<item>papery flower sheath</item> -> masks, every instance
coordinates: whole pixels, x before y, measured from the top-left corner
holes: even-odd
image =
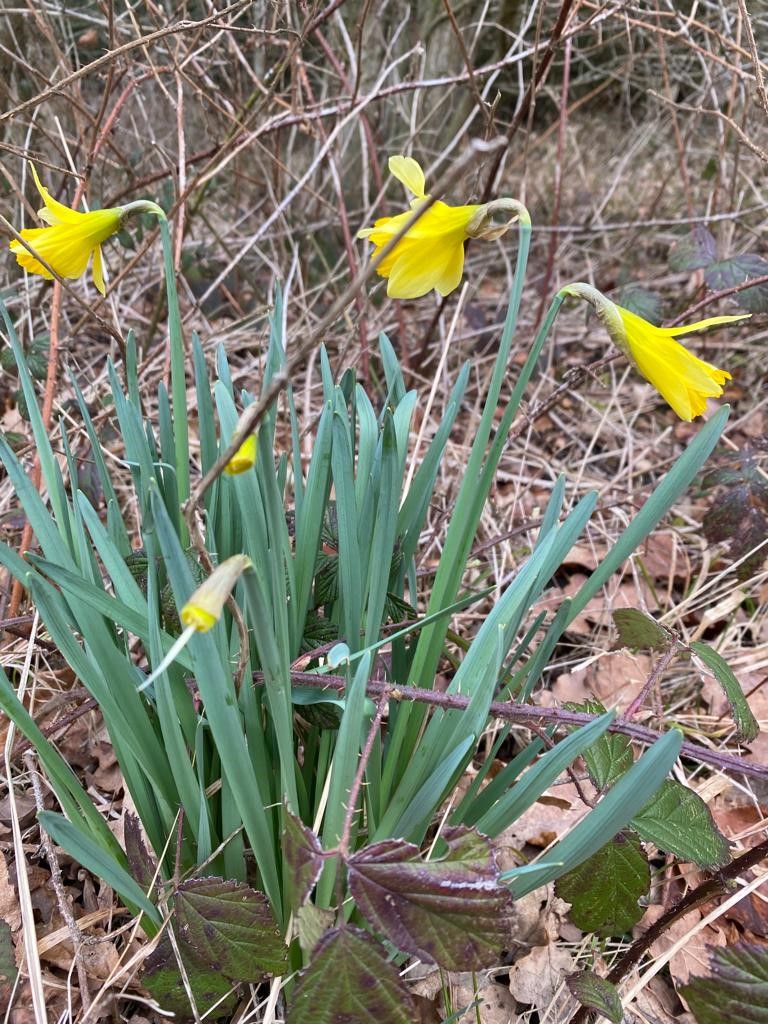
[[[45,227],[23,229],[19,234],[30,247],[26,248],[18,238],[11,239],[10,248],[20,265],[29,272],[52,280],[54,276],[49,267],[62,278],[76,279],[85,272],[92,257],[92,270],[94,283],[101,294],[105,294],[101,244],[120,230],[126,217],[133,212],[149,212],[165,217],[163,210],[153,202],[141,200],[119,207],[82,212],[70,208],[55,200],[41,183],[34,166],[30,164],[35,183],[45,205],[37,212]]]
[[[180,611],[180,619],[183,626],[196,632],[207,632],[218,622],[221,617],[225,603],[242,573],[252,565],[251,561],[246,555],[241,554],[230,557],[218,565],[211,574],[194,592]]]
[[[699,331],[715,325],[731,323],[748,318],[750,314],[718,316],[682,326],[666,328],[657,327],[636,314],[612,302],[591,286],[576,282],[561,289],[560,293],[584,299],[592,305],[614,343],[630,360],[642,376],[652,384],[682,420],[689,421],[705,412],[707,398],[721,396],[725,382],[731,379],[731,374],[695,356],[674,339],[679,336]]]
[[[469,238],[496,238],[501,236],[515,219],[529,220],[525,208],[514,200],[497,200],[491,203],[453,206],[439,200],[428,205],[424,173],[414,158],[398,155],[389,158],[389,170],[413,195],[410,211],[376,220],[373,227],[361,229],[357,237],[369,239],[375,245],[374,258],[402,230],[415,211],[424,205],[425,211],[376,267],[378,275],[388,279],[387,293],[390,298],[410,299],[422,296],[434,289],[443,297],[460,285],[464,263],[464,243]],[[513,213],[508,222],[501,225],[493,223],[493,214],[501,210]]]

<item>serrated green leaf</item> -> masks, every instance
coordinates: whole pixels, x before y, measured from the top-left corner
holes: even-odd
[[[572,904],[570,915],[574,923],[582,930],[604,936],[618,936],[630,930],[644,912],[637,901],[648,893],[650,882],[650,868],[639,840],[630,833],[620,833],[594,855],[556,882],[556,892],[559,897]]]
[[[727,948],[713,948],[710,964],[712,973],[709,977],[696,976],[680,990],[699,1024],[768,1024],[768,951],[765,946],[743,942]]]
[[[397,948],[451,970],[479,970],[496,961],[509,936],[512,922],[512,905],[508,890],[498,882],[498,873],[489,839],[473,829],[460,827],[444,830],[442,837],[449,848],[444,858],[424,861],[415,845],[396,839],[386,840],[364,848],[348,860],[348,883],[360,913]]]
[[[756,738],[760,731],[760,727],[747,702],[737,678],[728,664],[717,651],[703,641],[696,641],[691,644],[691,649],[712,672],[724,691],[732,712],[739,738],[747,742]]]
[[[620,646],[625,647],[633,651],[648,650],[667,650],[674,643],[674,639],[669,631],[650,616],[637,609],[626,608],[613,610],[612,614],[618,633]]]
[[[551,848],[541,862],[526,866],[524,870],[512,869],[503,873],[502,879],[510,879],[509,885],[514,895],[519,897],[573,869],[601,849],[607,836],[613,837],[628,824],[633,814],[642,808],[652,794],[659,788],[678,755],[682,744],[682,733],[674,728],[654,743],[629,771],[625,773],[592,810],[570,833]]]
[[[333,909],[318,907],[311,903],[306,903],[299,907],[295,914],[299,944],[305,956],[305,961],[309,960],[308,954],[312,952],[324,934],[332,928],[337,914]]]
[[[192,879],[179,885],[175,894],[175,908],[182,936],[202,961],[213,966],[228,978],[238,981],[258,981],[267,973],[279,974],[287,963],[287,950],[265,895],[244,884],[213,877]]]
[[[614,1024],[621,1024],[623,1017],[623,1011],[621,999],[615,986],[606,979],[599,976],[590,971],[585,971],[579,974],[568,976],[565,980],[572,995],[585,1007],[595,1010]]]
[[[158,945],[146,959],[144,972],[141,981],[163,1010],[174,1013],[179,1021],[193,1020],[192,1010],[173,948],[168,937],[164,934]],[[229,1020],[235,1004],[236,992],[232,992],[232,982],[223,974],[197,957],[192,949],[177,937],[177,944],[198,1015],[206,1014],[205,1020],[216,1020],[226,1015]]]
[[[290,875],[294,910],[305,903],[318,879],[324,862],[323,852],[319,841],[314,832],[284,806],[283,811],[283,826],[282,849]]]
[[[704,225],[695,225],[687,236],[678,240],[674,245],[669,254],[669,262],[671,269],[678,272],[700,269],[709,266],[716,258],[717,252],[715,239]]]
[[[413,1024],[415,1009],[411,995],[395,967],[388,961],[384,947],[364,931],[350,926],[327,933],[315,949],[312,963],[301,976],[296,986],[287,1016],[287,1024],[389,1024]]]
[[[594,743],[585,750],[582,754],[593,782],[599,790],[605,790],[624,774],[632,766],[634,759],[629,738],[623,734],[606,732]],[[605,714],[605,708],[600,701],[591,699],[583,702],[568,702],[564,704],[565,709],[596,715]]]
[[[742,283],[750,278],[763,276],[768,273],[768,262],[755,253],[744,253],[725,260],[714,262],[707,266],[704,275],[707,285],[713,290],[719,290],[731,287]]]
[[[611,299],[619,305],[641,317],[657,327],[662,324],[662,302],[660,294],[635,283],[631,283],[621,287],[611,294]]]
[[[683,860],[695,863],[702,867],[712,869],[722,867],[729,863],[731,858],[727,841],[717,828],[710,812],[703,800],[693,791],[674,780],[667,780],[642,810],[631,820],[631,825],[645,841],[653,843],[663,851],[674,854]]]

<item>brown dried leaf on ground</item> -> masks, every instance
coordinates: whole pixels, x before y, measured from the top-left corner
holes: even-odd
[[[697,908],[671,924],[658,940],[651,945],[650,950],[653,956],[657,957],[666,955],[672,946],[681,939],[685,939],[685,944],[669,959],[669,971],[676,988],[687,982],[692,974],[707,974],[709,969],[709,956],[706,947],[727,945],[729,940],[727,932],[716,923],[708,925],[699,931],[693,932],[707,911]],[[649,927],[666,912],[666,907],[654,905],[647,909],[640,926],[643,931]]]
[[[450,1012],[454,1013],[464,1007],[469,1008],[457,1018],[457,1024],[476,1024],[478,1017],[485,1024],[507,1024],[516,1019],[517,1006],[514,999],[505,984],[497,982],[493,976],[473,975],[469,973],[448,974],[447,980],[451,1006],[442,1008],[446,1014]]]
[[[16,932],[21,927],[21,917],[17,893],[15,888],[11,881],[7,862],[4,856],[0,856],[0,918],[7,923],[12,933]]]
[[[636,1018],[643,1021],[652,1021],[656,1024],[695,1024],[692,1017],[682,1011],[682,1005],[672,986],[664,976],[656,975],[641,990],[629,1006],[637,1011]],[[633,972],[624,988],[628,991],[638,979],[638,974]]]
[[[527,845],[540,849],[545,848],[565,834],[584,814],[586,809],[572,783],[565,782],[553,786],[499,836],[495,846],[499,852],[498,861],[503,870],[520,863],[519,852]],[[514,851],[518,851],[517,859]]]
[[[558,676],[551,689],[552,694],[558,703],[569,701],[581,701],[589,697],[596,697],[604,706],[626,708],[642,689],[653,667],[653,661],[649,656],[641,654],[633,655],[626,651],[607,652],[583,668]]]
[[[568,626],[568,633],[583,637],[593,636],[597,630],[612,629],[612,611],[621,608],[639,608],[654,611],[658,605],[652,589],[645,580],[641,579],[636,583],[630,579],[626,579],[619,584],[612,583],[608,593],[601,593],[592,598]],[[548,611],[555,609],[561,605],[564,598],[575,596],[589,577],[587,573],[575,572],[564,585],[557,589],[539,604]]]
[[[551,943],[533,948],[530,953],[516,961],[510,970],[509,988],[517,1002],[535,1007],[541,1010],[548,1008],[556,997],[562,998],[564,990],[564,977],[574,971],[574,960],[570,953],[560,946]]]

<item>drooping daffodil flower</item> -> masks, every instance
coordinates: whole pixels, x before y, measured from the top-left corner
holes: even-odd
[[[719,397],[723,392],[723,385],[731,378],[731,374],[695,356],[676,340],[678,336],[700,331],[711,326],[735,322],[748,318],[750,314],[729,315],[713,317],[687,325],[667,328],[657,327],[636,314],[614,303],[590,285],[583,283],[574,283],[563,287],[559,294],[580,298],[590,303],[615,345],[626,355],[641,375],[652,384],[682,420],[690,421],[705,411],[707,398]]]
[[[376,220],[373,227],[358,230],[358,238],[368,238],[375,246],[374,257],[402,230],[415,211],[424,206],[424,212],[377,265],[377,273],[388,280],[387,293],[390,298],[409,299],[420,297],[434,289],[443,297],[458,287],[462,277],[464,262],[464,244],[468,238],[494,239],[501,237],[516,220],[530,224],[530,218],[524,206],[514,199],[499,199],[486,204],[452,206],[438,199],[430,205],[423,170],[414,158],[401,155],[389,157],[388,164],[390,171],[414,197],[410,204],[410,211]],[[506,223],[494,223],[494,215],[501,212],[510,215]]]
[[[252,568],[251,558],[243,554],[237,554],[226,559],[215,568],[207,579],[200,584],[181,608],[179,615],[183,630],[154,670],[137,688],[138,692],[146,689],[159,677],[178,656],[195,634],[207,633],[220,621],[225,605],[243,572]]]
[[[20,237],[28,244],[29,249],[17,238],[11,239],[10,248],[20,265],[29,272],[51,280],[55,276],[51,271],[63,278],[76,279],[85,272],[92,257],[92,269],[94,284],[103,296],[105,291],[101,245],[110,237],[120,231],[126,218],[133,213],[150,212],[165,220],[165,213],[156,203],[146,200],[140,200],[119,207],[82,212],[70,208],[54,199],[40,181],[34,165],[30,164],[34,180],[44,205],[37,213],[46,226],[41,228],[27,228],[20,231]]]

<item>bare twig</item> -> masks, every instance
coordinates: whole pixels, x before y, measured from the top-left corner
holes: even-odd
[[[594,721],[596,716],[557,708],[537,707],[509,702],[492,701],[489,706],[488,717],[523,724],[530,722],[566,726],[581,726]],[[414,687],[397,687],[380,680],[369,680],[366,687],[367,695],[375,700],[413,701],[448,710],[465,710],[471,698],[458,694],[450,694]],[[680,756],[728,773],[768,781],[768,766],[745,761],[736,755],[724,754],[684,740]],[[291,672],[292,684],[340,692],[346,688],[346,679],[340,676],[322,675],[306,672]],[[609,726],[609,731],[625,735],[638,742],[650,745],[660,739],[662,733],[619,719]],[[263,674],[257,672],[252,675],[256,683],[263,682]]]

